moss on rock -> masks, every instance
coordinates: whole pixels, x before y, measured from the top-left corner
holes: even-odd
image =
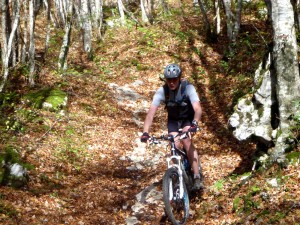
[[[67,94],[63,91],[57,88],[48,88],[44,89],[28,93],[24,98],[28,104],[34,107],[39,109],[44,108],[51,110],[56,111],[65,107],[66,107],[67,103]]]

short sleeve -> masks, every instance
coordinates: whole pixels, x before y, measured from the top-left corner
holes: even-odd
[[[153,95],[152,105],[159,106],[161,102],[164,102],[165,100],[164,90],[163,87],[160,87],[156,92],[154,96]]]
[[[187,85],[186,90],[187,95],[188,95],[191,102],[192,103],[199,101],[197,102],[201,101],[200,100],[198,95],[194,86],[190,84],[191,85]]]

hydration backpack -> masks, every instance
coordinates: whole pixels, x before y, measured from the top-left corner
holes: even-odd
[[[189,83],[186,79],[182,79],[180,85],[180,89],[176,94],[175,91],[171,91],[166,83],[163,87],[165,96],[165,103],[169,118],[176,120],[185,119],[192,119],[194,115],[194,111],[189,98],[186,93],[186,88]]]

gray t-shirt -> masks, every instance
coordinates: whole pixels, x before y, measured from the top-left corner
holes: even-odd
[[[192,84],[188,84],[186,87],[186,93],[190,100],[192,104],[195,102],[200,101],[197,93],[195,88]],[[156,92],[153,98],[152,105],[158,106],[161,104],[159,103],[165,102],[165,96],[163,87],[160,87]],[[180,88],[179,88],[176,93],[177,95],[180,94]]]

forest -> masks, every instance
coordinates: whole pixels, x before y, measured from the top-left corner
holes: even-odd
[[[161,78],[166,64],[177,63],[182,68],[184,77],[196,87],[203,109],[200,130],[192,137],[202,165],[205,189],[190,198],[190,214],[187,224],[223,225],[228,224],[300,224],[300,173],[298,168],[300,161],[300,101],[299,42],[300,2],[296,0],[144,0],[137,1],[127,0],[1,0],[0,147],[0,224],[171,224],[165,216],[162,198],[162,177],[167,167],[166,158],[169,153],[165,145],[148,146],[140,141],[145,117],[155,92],[164,82]],[[166,132],[166,110],[161,105],[152,126],[150,134],[159,135]]]

